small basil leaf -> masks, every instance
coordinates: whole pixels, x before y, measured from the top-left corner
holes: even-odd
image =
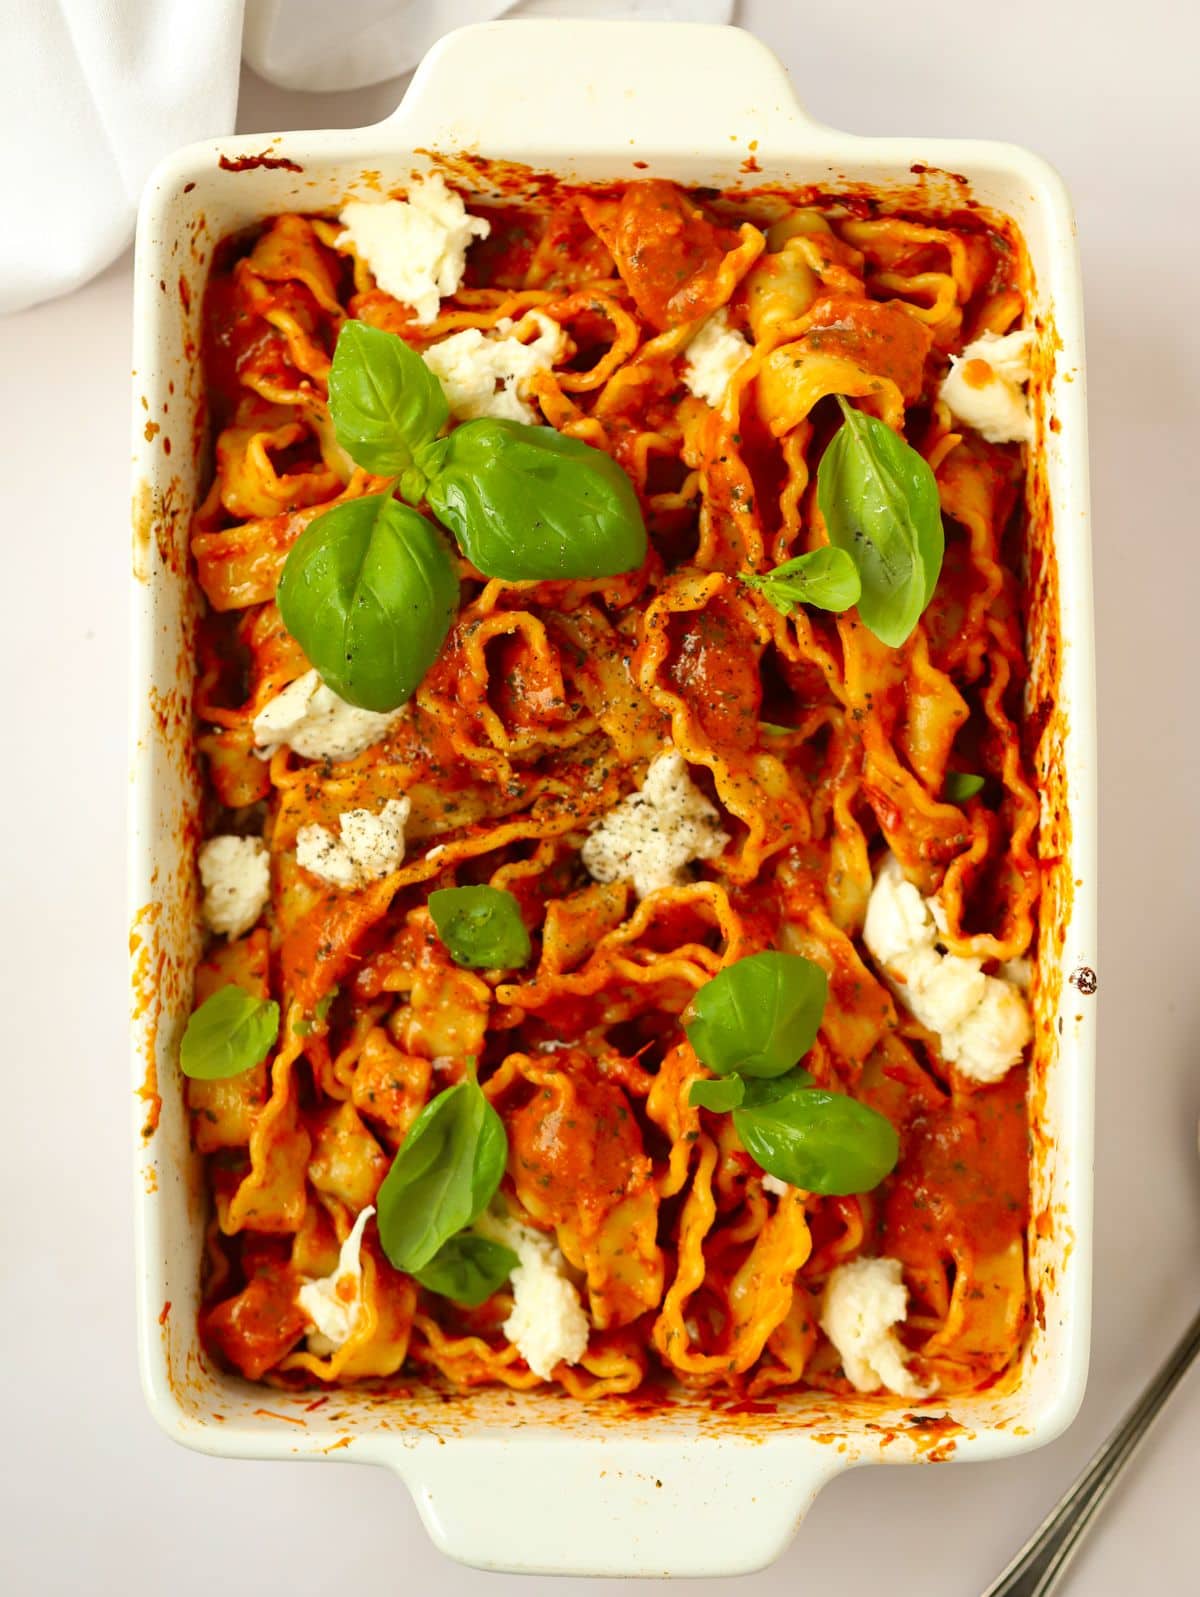
[[[985,778],[979,774],[960,772],[948,772],[945,778],[943,794],[946,800],[952,803],[962,802],[979,793],[985,785]]]
[[[828,980],[822,967],[800,956],[771,951],[746,957],[720,971],[697,992],[683,1020],[689,1041],[701,1061],[717,1075],[739,1074],[754,1077],[778,1076],[789,1070],[813,1046],[828,993]]]
[[[517,1255],[503,1245],[468,1232],[462,1232],[447,1241],[429,1263],[414,1273],[418,1282],[428,1290],[471,1308],[480,1306],[502,1286],[518,1263]]]
[[[448,420],[448,406],[440,383],[418,355],[397,336],[354,319],[344,323],[338,338],[328,380],[329,408],[338,442],[358,464],[381,476],[397,476],[413,465],[416,450],[434,438]]]
[[[742,573],[742,582],[760,592],[770,604],[785,616],[799,605],[810,605],[833,612],[843,612],[858,602],[863,587],[857,569],[850,556],[844,549],[829,545],[808,552],[778,566],[766,574]]]
[[[449,435],[439,471],[431,475],[426,498],[435,515],[454,532],[468,558],[485,575],[507,581],[608,577],[639,567],[646,557],[647,539],[639,504],[628,475],[605,453],[548,427],[530,426],[512,420],[483,418],[462,424]]]
[[[791,735],[797,731],[797,727],[792,727],[761,720],[758,724],[760,732],[770,736],[778,736]]]
[[[937,484],[929,464],[884,422],[850,406],[838,395],[845,421],[823,454],[817,473],[817,496],[830,542],[850,555],[861,577],[859,616],[870,631],[891,647],[900,647],[910,635],[934,592],[944,552],[944,535]]]
[[[733,1111],[733,1124],[747,1153],[767,1172],[800,1189],[825,1195],[847,1195],[872,1190],[896,1165],[900,1144],[895,1128],[884,1116],[848,1095],[809,1087],[760,1103],[746,1103]]]
[[[416,453],[416,467],[425,479],[435,476],[442,470],[450,444],[449,438],[438,438],[421,446]]]
[[[397,488],[401,498],[407,503],[413,506],[419,505],[424,496],[427,483],[427,475],[414,465],[400,473],[397,483]]]
[[[180,1048],[180,1067],[185,1075],[194,1079],[215,1080],[237,1076],[263,1061],[276,1041],[279,1029],[279,1008],[276,1002],[257,998],[236,985],[228,985],[219,989],[194,1011],[187,1022]]]
[[[746,1079],[743,1102],[747,1107],[759,1108],[782,1100],[813,1086],[814,1079],[810,1072],[799,1065],[781,1075],[770,1078],[760,1077]]]
[[[413,1274],[425,1268],[447,1241],[479,1215],[494,1194],[504,1169],[508,1141],[498,1117],[474,1079],[469,1077],[434,1097],[417,1115],[377,1194],[377,1226],[384,1251],[395,1268]]]
[[[713,1079],[701,1079],[693,1082],[690,1089],[688,1103],[694,1107],[702,1107],[714,1112],[727,1112],[738,1106],[743,1100],[745,1093],[745,1084],[739,1075],[732,1075]]]
[[[408,700],[437,656],[457,608],[459,593],[456,571],[444,543],[428,520],[384,493],[344,501],[311,522],[290,550],[278,585],[277,602],[284,623],[324,682],[348,703],[377,712],[392,710]]]
[[[515,969],[530,958],[531,944],[515,898],[507,891],[487,886],[438,889],[429,895],[428,907],[439,937],[457,964],[473,968],[494,969]]]

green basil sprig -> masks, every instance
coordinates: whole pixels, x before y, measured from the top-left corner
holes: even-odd
[[[277,600],[282,620],[324,682],[351,705],[378,712],[391,711],[410,697],[437,655],[458,606],[459,585],[452,559],[441,538],[425,518],[385,493],[344,501],[311,522],[290,550],[278,585]]]
[[[788,615],[796,606],[804,604],[835,612],[846,611],[858,602],[862,591],[861,579],[853,560],[844,549],[829,545],[811,551],[786,562],[761,575],[747,571],[741,574],[741,580],[748,586],[761,592],[766,600],[783,615]]]
[[[428,1290],[471,1308],[480,1306],[502,1286],[518,1263],[517,1255],[504,1245],[470,1232],[462,1232],[445,1242],[429,1263],[415,1273],[415,1278]]]
[[[516,969],[530,958],[531,943],[516,900],[508,891],[484,885],[435,890],[428,898],[428,907],[439,937],[458,965],[472,968],[493,969]]]
[[[895,1128],[882,1114],[848,1095],[816,1087],[810,1073],[798,1067],[774,1078],[731,1078],[693,1082],[688,1101],[714,1111],[731,1110],[734,1125],[744,1149],[764,1171],[798,1188],[823,1195],[843,1195],[873,1190],[896,1165],[900,1143]],[[735,1103],[713,1102],[700,1089],[721,1089],[736,1081],[740,1089]]]
[[[417,464],[418,451],[438,435],[450,416],[441,383],[416,352],[396,336],[356,320],[348,320],[339,334],[328,380],[329,408],[337,440],[357,464],[378,475],[397,477]]]
[[[472,1223],[487,1206],[499,1185],[507,1160],[507,1136],[499,1116],[473,1077],[468,1077],[427,1102],[413,1122],[377,1194],[377,1225],[384,1252],[397,1269],[418,1277],[451,1239]]]
[[[382,494],[344,502],[314,519],[287,555],[277,598],[284,623],[327,685],[352,705],[385,713],[406,702],[438,654],[458,602],[458,582],[450,553],[426,519],[393,499],[393,486],[413,506],[426,498],[435,515],[454,532],[468,558],[484,575],[505,580],[608,577],[635,568],[645,560],[647,540],[640,508],[629,477],[606,453],[548,428],[486,418],[467,423],[441,438],[450,414],[441,385],[418,354],[395,335],[350,319],[341,328],[329,375],[329,409],[338,441],[359,466],[397,480]]]
[[[980,774],[961,772],[947,772],[944,783],[943,792],[944,799],[952,803],[960,803],[979,793],[985,785],[985,778]]]
[[[814,1043],[828,993],[828,979],[822,967],[798,955],[770,951],[742,958],[721,970],[697,992],[684,1016],[684,1030],[698,1058],[719,1077],[735,1073],[745,1077],[773,1077],[790,1070]]]
[[[187,1077],[202,1080],[224,1079],[240,1075],[263,1061],[276,1041],[279,1029],[279,1008],[277,1002],[257,998],[233,984],[221,987],[194,1011],[187,1022],[180,1048],[180,1067]]]
[[[894,1167],[900,1150],[895,1129],[885,1117],[850,1096],[815,1087],[812,1075],[796,1063],[814,1043],[828,994],[828,979],[820,966],[800,956],[769,952],[741,959],[721,971],[697,991],[683,1023],[694,1052],[717,1077],[692,1082],[688,1103],[715,1112],[729,1112],[745,1151],[768,1173],[804,1190],[831,1195],[872,1190]]]
[[[733,1110],[733,1123],[745,1150],[763,1170],[796,1187],[824,1195],[847,1195],[872,1190],[897,1165],[900,1138],[889,1119],[851,1096],[815,1087],[808,1073],[800,1070],[769,1080],[748,1080],[742,1104]]]
[[[817,473],[817,497],[831,543],[849,554],[862,580],[858,608],[863,624],[885,644],[897,648],[907,640],[933,595],[944,554],[944,535],[936,480],[928,463],[885,423],[851,406],[839,395],[844,422],[823,454]]]
[[[512,420],[482,418],[457,427],[438,448],[437,467],[426,488],[428,504],[440,521],[454,532],[468,558],[483,574],[503,580],[580,579],[614,576],[643,564],[648,540],[631,479],[609,455],[550,427],[530,426]]]

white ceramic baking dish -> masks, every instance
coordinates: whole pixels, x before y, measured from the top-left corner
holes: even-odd
[[[1094,693],[1081,300],[1072,217],[1059,177],[1036,157],[1009,145],[852,137],[815,124],[800,109],[781,64],[750,35],[733,29],[659,24],[501,22],[454,32],[427,56],[397,112],[370,129],[226,139],[185,149],[158,168],[142,202],[136,258],[133,753],[131,880],[141,1362],[147,1399],[158,1422],[178,1441],[219,1455],[368,1461],[392,1467],[411,1489],[435,1543],[459,1560],[498,1569],[632,1575],[724,1575],[758,1568],[782,1551],[820,1486],[858,1463],[998,1458],[1045,1444],[1073,1418],[1082,1396],[1088,1359],[1094,1004],[1089,992],[1096,940]],[[194,869],[196,786],[191,756],[189,631],[196,601],[187,570],[188,523],[204,449],[198,336],[202,289],[216,242],[267,213],[335,210],[350,191],[402,183],[436,153],[464,150],[590,180],[656,175],[722,188],[774,182],[872,186],[902,202],[972,197],[1017,219],[1028,245],[1044,357],[1036,388],[1039,435],[1031,486],[1033,703],[1039,705],[1048,891],[1040,949],[1035,1084],[1036,1195],[1030,1244],[1036,1323],[1018,1370],[987,1393],[907,1413],[901,1404],[799,1395],[760,1415],[720,1412],[701,1397],[642,1414],[617,1403],[582,1406],[553,1396],[476,1392],[448,1402],[416,1385],[388,1396],[336,1391],[323,1405],[235,1379],[207,1364],[195,1333],[205,1203],[174,1062],[197,953]]]

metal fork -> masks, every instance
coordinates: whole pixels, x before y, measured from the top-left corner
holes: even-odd
[[[1194,1320],[1131,1410],[1098,1450],[1077,1481],[983,1597],[1046,1597],[1058,1587],[1059,1581],[1126,1464],[1133,1457],[1165,1403],[1200,1350],[1200,1313]]]

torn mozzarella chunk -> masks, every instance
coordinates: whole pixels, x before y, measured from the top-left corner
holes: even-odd
[[[1028,992],[1031,988],[1033,976],[1033,963],[1028,957],[1020,957],[1001,962],[998,967],[997,974],[1023,992]]]
[[[367,1222],[376,1212],[372,1205],[361,1210],[341,1247],[338,1263],[332,1274],[326,1277],[304,1280],[297,1293],[297,1303],[315,1327],[306,1338],[309,1351],[326,1358],[350,1339],[361,1317],[363,1284],[361,1253],[362,1236]]]
[[[919,1008],[918,1020],[945,1038],[955,1034],[966,1022],[984,1000],[988,978],[983,974],[978,960],[943,955],[935,948],[919,948],[907,957],[905,965],[905,989],[912,994],[915,1012]]]
[[[592,829],[581,851],[582,862],[597,882],[631,881],[638,898],[665,887],[686,883],[686,866],[696,861],[718,857],[730,840],[720,828],[718,813],[692,781],[683,755],[674,750],[660,754],[649,766],[642,788],[621,801]]]
[[[1027,1004],[1019,989],[999,978],[983,977],[986,985],[981,1001],[959,1025],[953,1035],[951,1060],[963,1074],[983,1083],[998,1082],[1019,1059],[1032,1036],[1032,1025]]]
[[[720,405],[732,377],[750,355],[752,347],[740,332],[730,327],[726,308],[722,307],[709,315],[687,345],[683,379],[690,392],[715,408]]]
[[[296,841],[296,860],[301,867],[333,886],[345,889],[355,889],[380,878],[399,868],[405,856],[405,826],[411,810],[410,799],[403,797],[387,801],[378,813],[358,808],[344,811],[338,819],[339,836],[321,824],[308,824],[298,829]]]
[[[965,1076],[985,1084],[998,1081],[1018,1062],[1033,1034],[1028,1004],[1020,988],[1010,980],[983,973],[980,960],[947,953],[938,946],[946,921],[937,900],[927,900],[905,879],[898,860],[890,853],[878,871],[867,909],[863,937],[866,947],[883,971],[897,996],[917,1021],[938,1034],[943,1058]]]
[[[270,878],[268,849],[261,838],[227,834],[211,838],[199,849],[198,866],[204,893],[202,912],[206,924],[216,932],[235,939],[248,931],[259,918],[269,898]]]
[[[578,1292],[566,1272],[566,1261],[553,1239],[518,1220],[487,1211],[475,1222],[474,1229],[480,1234],[511,1249],[519,1259],[510,1279],[514,1306],[503,1327],[504,1334],[518,1350],[533,1373],[548,1381],[559,1363],[577,1364],[587,1349],[590,1325]]]
[[[764,1191],[779,1197],[785,1196],[792,1189],[790,1184],[771,1174],[767,1173],[763,1175],[761,1184]]]
[[[906,1352],[893,1328],[904,1320],[908,1302],[899,1259],[871,1256],[838,1266],[830,1275],[824,1292],[820,1324],[840,1356],[847,1379],[860,1392],[873,1392],[883,1387],[904,1398],[917,1399],[927,1396],[933,1388],[920,1382],[905,1364]]]
[[[488,236],[491,223],[468,213],[461,196],[448,188],[439,173],[414,182],[405,200],[348,201],[339,216],[344,231],[335,240],[337,248],[352,248],[357,257],[367,264],[380,290],[413,309],[417,323],[427,324],[437,317],[440,299],[456,293],[464,276],[467,250],[474,239]]]
[[[1030,379],[1029,350],[1033,334],[1028,329],[1001,336],[987,331],[967,345],[959,356],[951,356],[950,370],[938,392],[957,420],[981,434],[988,442],[1026,441],[1032,437],[1032,423],[1022,386]]]
[[[889,853],[878,873],[868,903],[864,928],[864,942],[875,959],[886,966],[892,966],[918,948],[934,948],[937,928],[933,924],[930,910],[918,889],[905,878],[896,857]]]
[[[267,755],[285,744],[306,759],[349,760],[380,740],[404,711],[376,712],[350,705],[323,683],[316,669],[309,670],[263,706],[253,721],[255,745]]]
[[[534,411],[522,398],[518,386],[535,374],[549,369],[562,355],[567,340],[560,325],[540,311],[531,310],[516,324],[509,318],[501,318],[490,333],[471,327],[436,343],[423,353],[424,362],[439,379],[452,415],[459,420],[494,417],[531,424],[538,420]]]

